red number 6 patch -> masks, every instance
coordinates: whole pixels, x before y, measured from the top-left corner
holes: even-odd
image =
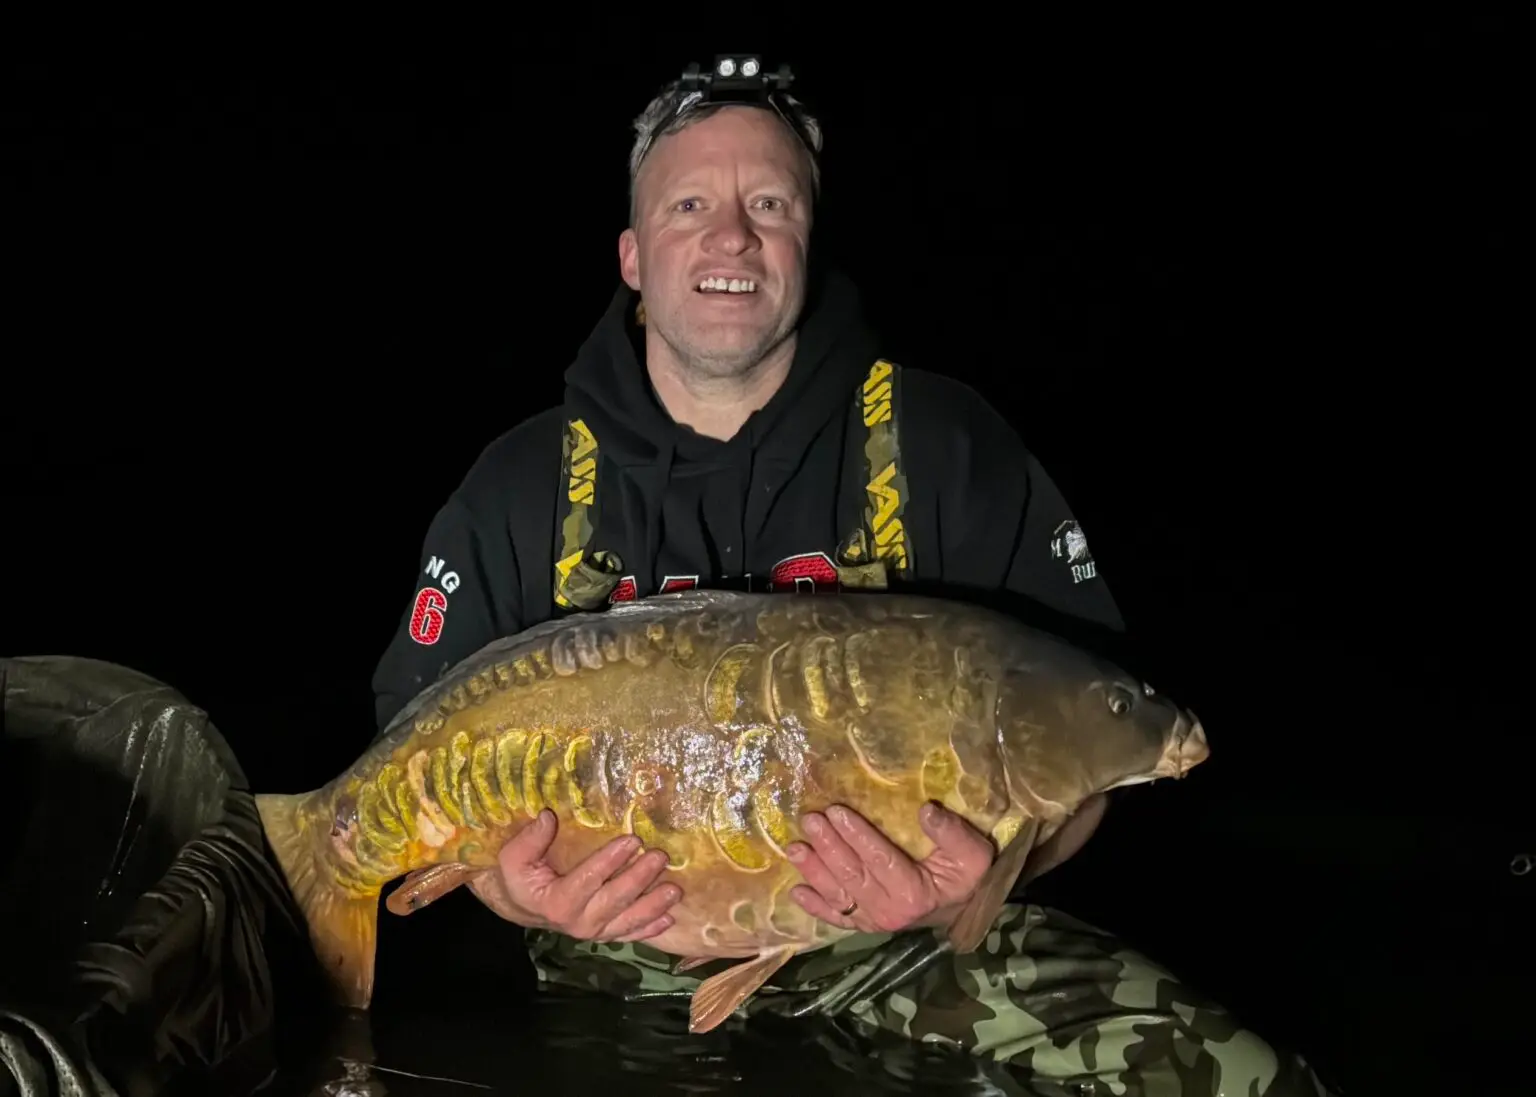
[[[412,640],[423,645],[433,645],[439,638],[443,629],[447,600],[446,595],[438,588],[429,586],[421,589],[415,598],[410,619],[409,634]]]

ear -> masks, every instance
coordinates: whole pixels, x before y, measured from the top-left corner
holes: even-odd
[[[640,278],[638,244],[637,236],[633,228],[627,228],[620,234],[618,243],[620,272],[623,280],[633,291],[640,292]]]

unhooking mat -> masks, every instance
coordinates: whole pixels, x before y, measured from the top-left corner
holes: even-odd
[[[242,769],[204,712],[174,690],[130,669],[78,657],[0,659],[0,813],[5,841],[0,847],[0,1097],[251,1093],[272,1075],[277,971],[306,969],[297,916],[270,861]]]

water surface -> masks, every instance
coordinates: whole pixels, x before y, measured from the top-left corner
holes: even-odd
[[[631,1001],[563,989],[535,990],[500,1009],[480,1003],[434,1003],[422,1010],[400,1007],[325,1016],[323,1042],[284,1067],[283,1075],[264,1091],[320,1097],[400,1097],[544,1093],[596,1095],[727,1094],[802,1097],[812,1094],[1026,1095],[1030,1097],[1090,1097],[1092,1090],[1025,1086],[994,1063],[980,1061],[958,1049],[903,1039],[883,1032],[864,1034],[845,1022],[758,1016],[748,1021],[734,1019],[709,1034],[688,1033],[686,1003],[668,1000]]]

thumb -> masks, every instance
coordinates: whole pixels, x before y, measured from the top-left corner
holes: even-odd
[[[502,847],[498,854],[498,860],[503,873],[509,877],[521,876],[541,860],[553,842],[556,832],[556,818],[553,812],[546,808],[539,813],[532,823],[522,829]]]
[[[979,861],[984,866],[992,859],[994,851],[991,841],[962,817],[931,800],[920,809],[919,822],[924,831],[936,845],[935,853],[946,859],[966,865]]]
[[[959,817],[935,801],[928,801],[920,808],[919,821],[924,833],[942,848],[951,841],[957,823],[962,821]]]

